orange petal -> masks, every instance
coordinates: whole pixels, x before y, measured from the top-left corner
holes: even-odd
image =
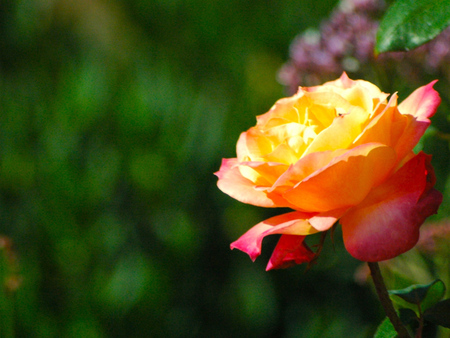
[[[289,167],[283,174],[279,176],[278,180],[274,183],[274,187],[272,190],[276,189],[278,187],[285,187],[289,189],[291,188],[315,172],[329,165],[334,159],[339,157],[349,151],[344,149],[339,149],[341,150],[329,151],[317,152],[309,154],[302,158],[294,164]]]
[[[309,222],[316,230],[321,231],[325,231],[329,229],[345,214],[348,209],[349,208],[341,208],[343,209],[339,209],[326,212],[318,214],[314,216],[309,219]]]
[[[237,157],[239,161],[243,161],[247,157],[252,160],[258,160],[263,156],[269,153],[273,150],[273,145],[269,138],[262,134],[257,128],[253,127],[246,132],[241,133],[237,145]]]
[[[232,197],[244,203],[265,207],[277,207],[273,201],[267,197],[265,192],[255,189],[255,184],[246,178],[242,176],[237,159],[233,158],[234,159],[223,159],[222,164],[219,171],[214,174],[219,178],[219,179],[217,184],[220,190]]]
[[[436,212],[442,200],[442,194],[431,188],[427,181],[433,181],[434,174],[429,162],[429,157],[423,153],[420,153],[402,167],[388,180],[373,190],[360,205],[353,208],[340,219],[342,226],[345,246],[352,256],[363,261],[375,262],[392,258],[411,249],[417,242],[419,235],[419,228],[426,218]]]
[[[385,109],[371,120],[362,133],[354,142],[355,145],[359,145],[372,142],[378,142],[394,148],[397,154],[397,161],[402,162],[411,152],[430,123],[425,121],[417,121],[413,115],[409,115],[401,114],[397,107],[391,105],[392,100],[397,98],[394,93]]]
[[[280,176],[284,174],[289,167],[286,164],[274,162],[242,162],[240,164],[241,168],[246,166],[251,168],[256,174],[264,178],[264,180],[268,182],[271,186],[278,180]]]
[[[377,114],[375,111],[375,116],[370,121],[359,136],[353,141],[354,146],[373,142],[377,142],[389,146],[394,147],[404,130],[408,120],[407,116],[400,114],[395,104],[397,98],[396,94],[393,94],[387,104],[381,105],[379,106],[378,110],[382,110]]]
[[[283,195],[286,191],[291,189],[301,181],[315,172],[329,165],[331,161],[348,151],[346,150],[337,150],[335,151],[328,151],[312,153],[302,158],[293,165],[292,165],[283,173],[279,177],[272,187],[266,190],[267,196],[274,201],[278,206],[289,207],[296,210],[298,208],[284,199]]]
[[[395,148],[400,159],[411,151],[418,142],[431,122],[428,118],[432,117],[435,113],[441,101],[439,95],[432,87],[436,82],[435,80],[428,85],[421,87],[416,90],[398,106],[398,108],[401,114],[413,116],[409,121],[410,122],[405,129]]]
[[[334,159],[331,163],[312,174],[300,182],[291,189],[284,192],[283,197],[290,203],[294,205],[300,210],[311,212],[323,212],[353,206],[359,204],[366,196],[372,188],[383,182],[390,173],[396,161],[396,155],[394,150],[389,147],[374,143],[359,146]]]
[[[430,121],[418,121],[415,116],[406,114],[401,114],[397,107],[391,102],[396,100],[395,93],[390,99],[388,104],[382,112],[373,118],[360,135],[354,142],[355,146],[371,142],[378,142],[390,146],[396,150],[398,163],[400,162],[411,152],[430,123]]]

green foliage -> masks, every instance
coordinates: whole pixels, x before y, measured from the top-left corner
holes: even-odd
[[[432,307],[425,311],[424,315],[424,319],[434,324],[442,326],[446,328],[450,328],[450,299],[446,299],[436,304]]]
[[[447,0],[396,0],[386,13],[381,22],[377,34],[376,45],[375,49],[377,54],[392,51],[407,51],[415,48],[429,41],[435,37],[445,28],[450,24],[450,7]]]
[[[426,285],[412,285],[404,289],[400,290],[390,290],[389,293],[392,300],[402,306],[407,306],[410,304],[417,308],[417,305],[421,304],[421,310],[423,311],[436,304],[440,300],[441,300],[445,293],[445,287],[444,283],[440,280],[436,280]]]
[[[310,25],[317,25],[338,1],[291,1],[265,2],[196,0],[192,1],[19,1],[5,0],[0,11],[0,223],[0,233],[13,241],[12,251],[18,256],[17,278],[22,281],[11,299],[2,297],[2,328],[13,318],[16,337],[217,337],[226,336],[271,337],[288,332],[293,336],[316,337],[325,331],[328,336],[341,332],[362,334],[370,330],[378,315],[371,307],[360,303],[359,296],[365,289],[353,283],[352,274],[358,263],[343,256],[344,250],[333,256],[326,275],[312,272],[305,283],[302,266],[292,272],[283,271],[267,274],[259,264],[251,272],[248,257],[229,250],[229,244],[248,227],[266,218],[265,211],[236,203],[218,191],[213,173],[219,169],[221,158],[234,156],[237,137],[283,95],[283,87],[277,83],[276,72],[286,58],[289,43],[298,32]],[[346,314],[358,308],[356,316],[342,315],[342,308],[333,306],[342,294],[347,294]],[[297,321],[300,317],[313,324],[306,327]]]
[[[394,328],[390,320],[386,317],[382,322],[377,329],[375,333],[374,338],[393,338],[397,337],[397,333]]]
[[[445,284],[440,280],[436,280],[426,285],[412,285],[404,289],[398,290],[393,290],[389,291],[390,297],[397,306],[400,318],[403,324],[409,326],[414,330],[419,330],[419,336],[428,337],[430,333],[424,332],[424,328],[431,332],[431,337],[435,337],[434,330],[435,325],[442,326],[446,328],[450,328],[450,299],[441,301],[445,293]],[[389,332],[389,325],[383,322],[380,326],[385,328],[386,332]]]
[[[11,248],[11,244],[7,238],[0,237],[0,319],[0,336],[7,338],[14,338],[14,294],[20,282],[17,275],[17,266]]]
[[[401,308],[398,310],[398,314],[401,321],[404,325],[409,325],[413,324],[418,321],[418,318],[416,314],[412,309],[406,308]]]

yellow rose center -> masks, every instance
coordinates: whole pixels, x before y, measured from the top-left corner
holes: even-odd
[[[384,109],[387,95],[372,88],[368,89],[357,85],[351,88],[346,89],[330,86],[324,86],[314,91],[301,91],[292,97],[279,100],[266,114],[257,117],[257,125],[249,129],[238,148],[238,161],[243,162],[270,162],[288,166],[295,163],[304,156],[314,152],[342,149],[351,149],[354,142],[377,112]],[[241,174],[256,183],[261,179],[260,174],[251,168],[240,166]]]

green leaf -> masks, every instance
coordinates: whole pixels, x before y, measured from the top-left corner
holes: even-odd
[[[417,321],[418,319],[417,315],[416,315],[415,311],[412,310],[407,308],[400,308],[398,312],[401,322],[405,325],[409,325],[412,323]]]
[[[381,22],[377,33],[375,50],[376,54],[391,51],[407,51],[417,47],[431,40],[450,24],[450,8],[448,0],[397,0],[387,11]]]
[[[397,333],[389,319],[389,318],[386,317],[383,321],[378,327],[376,332],[374,336],[374,338],[393,338],[397,337]]]
[[[436,304],[432,307],[425,311],[424,316],[425,320],[437,325],[444,326],[442,327],[450,328],[450,299],[446,299]]]
[[[432,307],[437,303],[444,297],[446,289],[445,284],[439,279],[433,282],[433,283],[428,290],[428,291],[425,298],[422,302],[421,304],[421,308],[423,312]]]
[[[418,305],[422,303],[422,309],[425,310],[430,307],[437,303],[444,296],[445,290],[445,286],[443,282],[438,279],[429,284],[425,285],[412,285],[404,289],[398,290],[393,290],[389,291],[390,296],[391,300],[399,305],[416,310],[417,308],[408,304]]]

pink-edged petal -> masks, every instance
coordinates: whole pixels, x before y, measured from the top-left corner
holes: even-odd
[[[343,231],[344,242],[348,252],[354,257],[363,261],[375,262],[393,258],[411,249],[417,242],[419,235],[419,228],[427,217],[437,212],[438,207],[442,201],[442,197],[440,193],[430,187],[427,181],[432,181],[434,176],[429,157],[423,153],[419,153],[402,167],[388,180],[373,190],[361,204],[349,210],[340,220]]]
[[[398,154],[398,158],[401,158],[410,152],[418,142],[428,127],[431,123],[429,119],[434,115],[441,101],[438,93],[432,88],[436,81],[434,81],[427,85],[416,90],[397,107],[400,113],[407,116],[412,116],[402,135],[398,141],[395,147]]]
[[[350,88],[356,84],[356,81],[350,79],[348,76],[346,72],[343,72],[338,81],[340,81],[344,89],[345,88]]]
[[[364,89],[368,91],[369,95],[374,98],[385,98],[385,96],[376,85],[364,80],[353,80],[349,78],[347,74],[344,71],[339,79],[327,82],[322,85],[312,87],[304,88],[305,91],[313,92],[314,91],[320,91],[337,90],[341,89],[345,90],[353,88],[357,86],[363,87]]]
[[[263,237],[273,234],[287,234],[304,236],[318,232],[309,224],[308,219],[314,215],[301,212],[291,212],[285,214],[273,217],[259,223],[253,227],[238,239],[230,245],[231,249],[235,248],[247,253],[253,261],[260,255]]]
[[[394,148],[397,154],[397,161],[400,162],[411,152],[431,122],[429,120],[423,121],[417,120],[415,116],[401,113],[395,105],[397,98],[396,94],[393,94],[382,112],[374,117],[359,136],[354,142],[354,146],[372,142],[378,142]]]
[[[219,179],[217,184],[220,190],[239,201],[257,206],[268,207],[278,207],[272,200],[268,198],[265,192],[255,189],[255,184],[246,178],[242,176],[237,159],[233,158],[234,159],[223,159],[222,164],[219,171],[214,174],[219,178]]]
[[[277,269],[283,269],[288,268],[294,265],[309,262],[314,258],[315,254],[304,242],[306,236],[288,235],[282,235],[279,240],[266,267],[266,271]],[[314,216],[309,219],[309,223],[318,231],[325,231],[331,228],[345,212],[345,210],[334,210],[332,211]]]
[[[322,212],[349,207],[359,204],[366,196],[372,188],[384,181],[390,174],[396,161],[396,156],[395,152],[392,148],[379,144],[373,143],[359,146],[353,149],[336,158],[329,164],[301,181],[291,189],[284,192],[283,197],[290,203],[296,206],[298,210],[303,210],[313,212]]]
[[[297,264],[301,264],[306,262],[310,262],[315,256],[314,252],[304,243],[305,236],[287,235],[282,235],[279,240],[274,250],[266,268],[266,271],[277,269],[282,269],[290,267]]]
[[[287,268],[297,264],[301,264],[306,262],[310,262],[315,256],[314,252],[304,243],[305,236],[289,235],[284,234],[280,238],[274,250],[266,268],[266,271],[276,269]],[[325,231],[331,228],[346,211],[341,209],[313,216],[307,221],[318,231]]]
[[[350,79],[346,73],[347,72],[343,72],[340,77],[339,79],[327,82],[322,85],[310,87],[306,87],[303,89],[312,92],[325,89],[324,88],[324,86],[327,90],[327,87],[336,87],[346,89],[351,88],[357,84],[357,81]]]
[[[403,114],[407,114],[415,116],[419,121],[428,121],[428,118],[432,117],[435,113],[441,101],[441,100],[437,91],[433,89],[433,85],[438,81],[436,80],[428,84],[417,89],[402,102],[398,107],[399,111]]]

